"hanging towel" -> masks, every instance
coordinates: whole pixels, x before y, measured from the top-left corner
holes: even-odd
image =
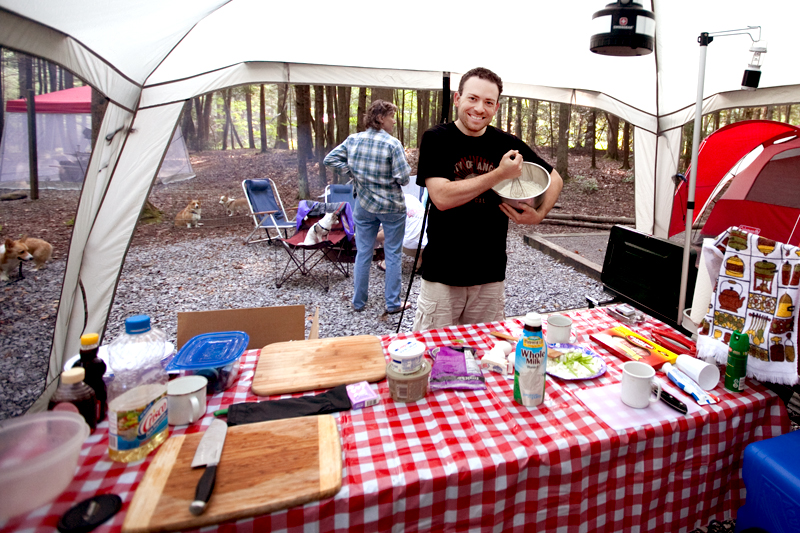
[[[734,329],[746,333],[750,341],[747,365],[747,376],[763,381],[793,386],[798,380],[796,355],[797,337],[797,306],[800,295],[800,248],[771,240],[732,226],[715,239],[704,250],[709,274],[717,273],[717,278],[711,282],[714,289],[709,310],[701,323],[697,345],[699,358],[721,364],[727,361],[728,343]]]

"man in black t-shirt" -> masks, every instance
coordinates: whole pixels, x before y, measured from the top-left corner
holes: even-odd
[[[420,144],[417,183],[428,188],[432,203],[427,227],[428,243],[423,253],[422,282],[413,329],[418,330],[461,324],[489,322],[504,319],[504,286],[506,263],[506,242],[509,219],[519,224],[539,224],[558,199],[563,183],[558,173],[521,140],[489,125],[496,114],[503,83],[496,74],[486,68],[475,68],[463,75],[454,100],[458,113],[457,122],[438,125],[425,132]],[[492,188],[503,181],[521,176],[523,160],[539,164],[550,172],[551,183],[537,209],[526,205],[519,211],[502,202]]]

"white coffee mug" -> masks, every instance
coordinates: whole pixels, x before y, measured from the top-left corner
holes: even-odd
[[[622,365],[623,371],[621,389],[621,400],[627,405],[634,408],[648,408],[650,404],[659,400],[661,395],[662,390],[660,382],[655,379],[655,371],[653,367],[641,362],[629,361]],[[656,397],[652,397],[652,389],[654,385],[657,389]]]
[[[168,424],[173,425],[182,425],[191,424],[202,418],[206,411],[206,389],[208,381],[206,377],[198,375],[192,375],[177,378],[168,382],[167,390],[168,408]]]
[[[546,341],[548,344],[561,343],[569,343],[571,338],[571,332],[572,320],[567,316],[559,314],[554,314],[547,317]]]

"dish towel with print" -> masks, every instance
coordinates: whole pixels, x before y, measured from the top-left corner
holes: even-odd
[[[698,335],[697,350],[698,358],[722,364],[727,362],[729,340],[734,329],[749,335],[750,348],[747,363],[747,376],[762,381],[793,386],[798,380],[796,355],[797,337],[797,306],[800,293],[800,248],[771,240],[732,226],[711,242],[704,250],[709,274],[717,273],[717,280],[711,280],[714,289],[708,312],[702,321]]]

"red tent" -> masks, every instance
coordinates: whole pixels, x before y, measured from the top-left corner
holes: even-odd
[[[800,135],[800,128],[785,123],[763,120],[753,120],[740,122],[723,127],[710,135],[701,143],[698,154],[698,171],[695,195],[694,223],[702,216],[704,209],[716,187],[738,162],[756,148],[774,139],[782,134],[790,135]],[[669,236],[677,234],[685,230],[686,201],[688,196],[688,183],[682,182],[677,188],[674,196]],[[707,223],[702,233],[708,235],[713,235]],[[784,219],[781,225],[785,226],[789,223]],[[748,169],[756,167],[755,161]],[[767,162],[759,158],[763,165]]]
[[[787,132],[778,135],[763,144],[763,150],[748,167],[734,177],[728,189],[718,200],[702,230],[702,234],[717,235],[732,226],[747,228],[752,232],[780,242],[796,245],[800,244],[800,153],[800,135],[795,132]]]
[[[53,113],[66,114],[91,113],[91,86],[83,86],[34,96],[36,113]],[[25,99],[7,100],[6,107],[6,111],[10,113],[13,112],[23,113],[27,112],[27,102]]]

